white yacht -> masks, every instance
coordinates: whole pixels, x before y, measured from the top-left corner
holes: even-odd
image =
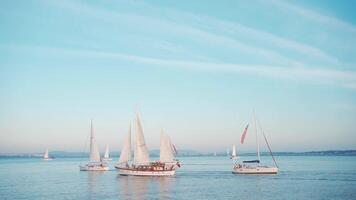
[[[109,170],[109,168],[106,163],[104,163],[101,159],[98,147],[94,136],[93,125],[92,120],[91,123],[91,127],[90,146],[90,150],[89,163],[79,166],[81,171],[105,171]]]
[[[236,174],[277,174],[279,169],[268,142],[264,132],[262,129],[260,123],[259,125],[260,129],[265,141],[268,148],[271,156],[274,162],[274,166],[269,166],[261,165],[260,153],[260,149],[258,139],[256,117],[254,113],[255,135],[256,133],[257,160],[242,161],[242,163],[238,162],[234,163],[233,171],[232,172]],[[248,124],[245,128],[243,133],[241,137],[241,144],[245,143],[244,142],[245,137],[247,133],[248,128]]]
[[[120,176],[121,175],[150,176],[171,176],[175,174],[175,170],[180,167],[179,161],[175,159],[176,152],[175,148],[171,143],[169,136],[164,133],[163,130],[161,131],[160,146],[160,159],[157,161],[150,161],[148,148],[147,148],[139,115],[137,112],[135,121],[136,127],[136,133],[134,153],[134,158],[132,162],[131,147],[131,124],[129,130],[129,131],[124,142],[119,161],[115,166],[119,171]]]

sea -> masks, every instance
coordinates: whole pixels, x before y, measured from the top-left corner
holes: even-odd
[[[211,199],[217,200],[224,199],[244,200],[255,199],[278,200],[295,199],[318,200],[331,199],[335,200],[340,199],[351,200],[356,199],[356,156],[280,156],[276,158],[280,170],[277,175],[238,175],[232,174],[232,161],[226,156],[202,156],[200,157],[178,157],[182,164],[181,168],[177,170],[176,175],[171,177],[148,177],[120,176],[113,166],[118,158],[109,163],[111,170],[104,172],[89,172],[79,171],[79,165],[86,162],[87,158],[57,158],[51,161],[44,161],[40,158],[0,158],[0,199],[49,199],[53,200],[60,199],[139,199],[200,199],[204,200]],[[261,161],[266,164],[273,164],[270,157],[262,156]],[[256,159],[253,157],[243,157],[239,159]]]

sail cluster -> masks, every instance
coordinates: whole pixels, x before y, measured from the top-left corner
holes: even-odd
[[[136,116],[135,125],[136,135],[134,145],[135,146],[134,151],[134,158],[133,163],[137,166],[142,165],[146,165],[150,163],[149,152],[145,140],[142,126],[138,112]],[[174,161],[174,148],[168,135],[165,134],[162,129],[161,135],[160,150],[160,161],[165,163]],[[124,163],[128,163],[131,159],[132,155],[131,154],[131,124],[128,133],[124,141],[122,150],[120,156],[119,160],[119,164]]]

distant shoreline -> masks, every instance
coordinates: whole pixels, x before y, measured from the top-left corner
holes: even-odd
[[[274,152],[273,154],[276,156],[356,156],[356,150],[329,150],[325,151],[318,151],[296,152]],[[58,158],[78,158],[87,157],[89,153],[81,152],[70,152],[58,151],[50,152],[51,156]],[[42,157],[42,153],[31,153],[27,154],[23,153],[19,153],[17,154],[13,153],[1,154],[0,152],[0,158],[23,158]],[[178,152],[178,157],[188,157],[209,156],[214,156],[214,153],[202,153],[195,151],[191,151],[188,150],[184,151]],[[155,157],[159,156],[159,151],[154,150],[150,152],[150,156]],[[240,153],[239,156],[252,156],[256,154],[249,151],[248,153]],[[113,157],[117,157],[120,155],[119,152],[112,152],[111,155]],[[227,156],[226,153],[218,152],[216,156]],[[265,156],[269,155],[269,152],[261,152],[261,156]]]

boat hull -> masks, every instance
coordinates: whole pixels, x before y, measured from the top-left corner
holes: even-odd
[[[44,161],[48,161],[53,160],[53,158],[43,158]]]
[[[108,166],[94,165],[85,165],[83,166],[78,166],[80,167],[80,171],[108,171],[109,169],[109,167]]]
[[[171,176],[175,175],[175,170],[163,171],[144,171],[132,169],[119,169],[119,174],[121,175],[125,175],[142,176]]]
[[[112,161],[114,159],[110,158],[104,158],[101,160],[106,161]]]
[[[260,167],[248,168],[242,167],[238,168],[234,167],[232,173],[237,174],[277,174],[278,172],[278,168],[274,167]]]

